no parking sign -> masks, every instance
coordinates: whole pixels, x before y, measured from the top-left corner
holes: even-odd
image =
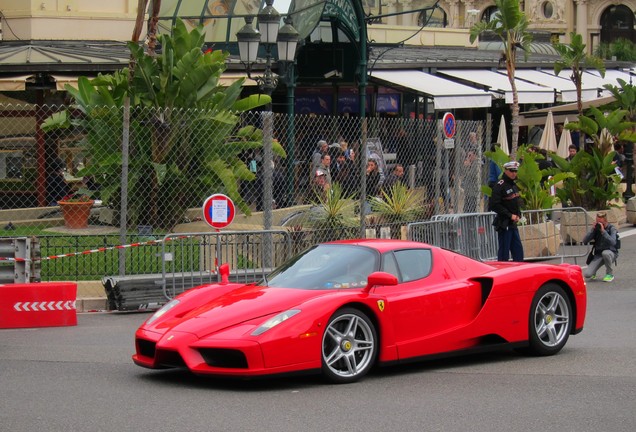
[[[443,132],[446,138],[453,138],[455,134],[456,130],[456,125],[455,118],[453,114],[448,112],[443,115]]]
[[[456,130],[456,125],[455,118],[453,114],[448,112],[443,115],[443,132],[445,137],[444,142],[444,147],[447,149],[454,149],[454,137]]]
[[[235,207],[233,202],[230,198],[223,194],[214,194],[206,199],[203,205],[203,217],[206,222],[207,223],[214,228],[219,229],[227,227],[233,221],[235,214]]]

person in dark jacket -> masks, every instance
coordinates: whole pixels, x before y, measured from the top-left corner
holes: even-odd
[[[58,157],[56,157],[50,162],[49,171],[46,177],[47,204],[51,206],[57,205],[57,202],[71,193],[71,189],[67,183],[64,176],[65,163]]]
[[[520,262],[524,260],[524,253],[518,229],[517,224],[521,218],[520,199],[520,195],[519,190],[515,183],[519,166],[519,162],[511,161],[504,164],[504,170],[501,179],[493,186],[490,207],[496,214],[495,220],[493,224],[498,233],[498,261],[508,261],[511,253],[513,261]]]
[[[605,264],[606,273],[602,281],[609,282],[614,280],[612,265],[616,262],[618,251],[616,247],[617,239],[617,231],[615,227],[608,222],[606,212],[598,212],[596,216],[596,220],[591,230],[587,233],[583,239],[583,243],[587,244],[594,241],[594,254],[592,260],[588,265],[584,272],[584,277],[592,279],[596,279],[596,274],[600,267]]]

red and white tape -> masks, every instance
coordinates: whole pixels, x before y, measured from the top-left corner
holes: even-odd
[[[34,260],[26,258],[20,258],[0,257],[0,261],[21,262],[42,261],[90,254],[120,249],[163,243],[164,239],[158,240],[149,240],[151,241],[133,243],[125,245],[120,245],[109,247],[105,247],[77,252],[38,258]],[[179,240],[189,238],[194,236],[178,236],[176,237],[170,237],[165,240],[170,241]]]

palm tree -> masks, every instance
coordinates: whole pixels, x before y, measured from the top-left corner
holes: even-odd
[[[575,85],[577,94],[577,105],[579,116],[583,114],[582,99],[582,80],[583,72],[588,68],[598,69],[601,74],[604,78],[605,72],[605,65],[601,58],[587,54],[586,46],[581,35],[571,31],[570,36],[571,42],[567,44],[558,43],[553,46],[562,59],[555,62],[554,69],[555,74],[558,75],[564,69],[570,69],[571,73],[570,78]]]
[[[138,0],[137,13],[134,30],[131,39],[134,42],[138,42],[140,37],[141,37],[141,33],[144,21],[148,0]]]
[[[154,56],[157,43],[157,37],[158,17],[161,6],[161,0],[152,0],[147,34],[148,39],[147,50],[147,55]],[[149,0],[138,0],[137,13],[134,30],[130,41],[137,43],[139,41]],[[130,71],[134,68],[133,60],[131,56]]]
[[[505,62],[509,81],[511,86],[513,96],[512,113],[512,154],[515,155],[518,147],[519,131],[519,100],[515,80],[516,60],[518,47],[524,51],[524,57],[527,56],[529,46],[532,41],[532,35],[527,31],[528,25],[527,17],[521,10],[519,0],[495,0],[495,4],[499,11],[490,22],[479,22],[472,27],[470,33],[470,40],[472,44],[479,35],[485,32],[492,32],[500,38],[503,44],[502,59]]]

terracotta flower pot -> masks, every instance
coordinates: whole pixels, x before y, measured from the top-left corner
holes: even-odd
[[[74,229],[84,228],[88,228],[88,220],[90,216],[90,211],[95,201],[91,200],[92,201],[61,201],[57,203],[60,206],[66,227]]]

